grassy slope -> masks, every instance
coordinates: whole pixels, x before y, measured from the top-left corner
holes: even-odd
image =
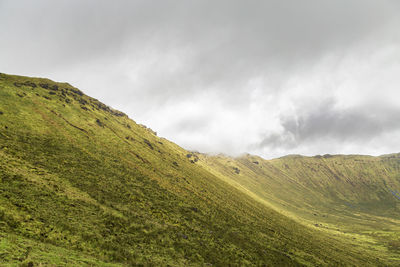
[[[290,156],[272,160],[265,160],[261,158],[249,155],[234,159],[223,156],[211,156],[201,155],[201,164],[215,174],[250,195],[255,199],[270,206],[295,220],[341,239],[346,243],[350,239],[353,244],[363,250],[373,253],[393,264],[400,264],[400,193],[400,156],[395,154],[381,157],[359,156],[332,156],[328,155],[312,157]]]
[[[105,263],[95,258],[70,249],[59,247],[46,243],[22,237],[20,235],[1,233],[0,236],[0,259],[1,266],[7,265],[14,266],[29,266],[30,264],[41,263],[53,266],[63,266],[67,265],[72,266],[102,266],[106,267],[121,266],[123,265],[119,264]]]
[[[373,265],[389,263],[386,259],[377,259],[379,253],[365,253],[365,247],[353,247],[352,242],[302,225],[259,202],[261,198],[237,188],[229,176],[223,177],[217,168],[210,168],[206,159],[190,153],[165,139],[157,137],[152,131],[135,123],[125,115],[108,107],[66,83],[55,83],[49,80],[0,74],[0,250],[0,259],[3,263],[30,262],[49,264],[73,264],[85,262],[100,265],[104,262],[128,264],[215,265],[253,265],[268,264],[282,265],[351,264],[368,264]]]

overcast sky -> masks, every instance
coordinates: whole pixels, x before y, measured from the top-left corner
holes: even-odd
[[[400,1],[373,0],[321,0],[207,1],[201,0],[161,1],[40,0],[32,1],[0,0],[0,72],[23,75],[47,77],[57,81],[66,81],[105,103],[128,114],[136,122],[145,124],[163,136],[188,149],[203,152],[237,155],[247,152],[269,158],[292,154],[358,153],[375,155],[400,151]]]

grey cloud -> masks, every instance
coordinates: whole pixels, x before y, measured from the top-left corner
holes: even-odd
[[[340,50],[367,37],[397,17],[398,4],[393,1],[324,1],[312,0],[300,1],[180,1],[118,1],[112,3],[108,1],[27,1],[10,1],[3,4],[0,21],[13,31],[2,31],[8,43],[1,45],[2,51],[6,51],[17,42],[20,48],[20,54],[12,54],[15,65],[24,63],[39,68],[47,63],[62,68],[64,64],[79,64],[83,61],[97,60],[97,57],[107,58],[106,64],[115,57],[120,58],[132,56],[132,60],[136,60],[142,50],[156,51],[156,56],[181,50],[188,49],[189,53],[178,58],[184,66],[178,71],[170,73],[170,77],[159,76],[152,80],[148,89],[156,91],[164,85],[174,87],[181,93],[186,92],[192,87],[206,88],[214,83],[220,88],[228,85],[239,90],[251,77],[265,75],[279,68],[283,71],[303,63],[304,59],[310,64],[327,51]],[[178,83],[175,81],[178,77],[185,82]]]
[[[313,109],[305,114],[296,114],[296,116],[285,117],[281,118],[281,123],[283,130],[280,134],[274,133],[267,136],[257,145],[261,147],[281,147],[292,148],[309,143],[318,142],[322,140],[326,142],[341,144],[348,142],[362,146],[364,142],[377,137],[384,133],[386,134],[400,130],[400,125],[398,122],[400,119],[400,107],[371,106],[369,107],[356,107],[345,109],[335,106],[336,102],[332,99],[330,99],[321,103]]]
[[[306,144],[312,139],[328,136],[336,140],[343,140],[344,135],[351,139],[358,134],[365,139],[372,138],[387,130],[386,116],[394,116],[390,110],[376,111],[374,116],[364,113],[372,106],[351,104],[347,110],[329,107],[313,113],[308,106],[295,102],[290,98],[297,93],[297,86],[307,88],[311,84],[311,92],[302,89],[302,95],[315,94],[314,80],[325,76],[326,84],[318,90],[321,95],[334,98],[342,80],[349,80],[356,90],[362,91],[358,84],[360,80],[369,81],[370,77],[349,77],[339,71],[343,61],[354,61],[355,73],[370,63],[359,63],[363,52],[367,58],[375,52],[392,51],[387,47],[398,47],[400,40],[400,3],[394,0],[341,0],[331,1],[309,0],[300,1],[262,0],[239,1],[225,0],[188,1],[168,0],[159,1],[129,0],[108,1],[104,0],[53,0],[22,1],[0,0],[0,28],[2,35],[0,45],[0,72],[46,77],[72,83],[94,97],[127,113],[134,119],[147,125],[174,141],[191,145],[192,139],[173,139],[184,134],[197,133],[194,145],[199,150],[210,147],[230,152],[247,149],[249,144],[257,144],[254,149],[273,146],[284,150]],[[196,107],[190,116],[176,116],[185,112],[180,104],[188,101]],[[398,63],[380,66],[379,70],[395,74]],[[382,86],[394,88],[399,80],[386,81],[381,74]],[[285,108],[294,105],[300,117],[296,120]],[[398,55],[395,51],[381,56],[383,62]],[[279,122],[267,121],[259,114],[272,114],[268,119],[280,118]],[[247,130],[250,137],[235,143],[234,138],[241,139]],[[299,76],[304,84],[293,83]],[[229,151],[228,145],[240,143]],[[339,104],[344,101],[342,96],[336,98]],[[332,58],[329,64],[324,63],[325,58]],[[276,127],[284,129],[283,137]],[[257,139],[262,133],[264,141]]]
[[[177,124],[174,124],[170,126],[178,129],[183,132],[188,132],[189,134],[193,132],[205,131],[209,125],[209,121],[208,118],[200,117],[195,118],[189,117],[188,118],[180,120]]]

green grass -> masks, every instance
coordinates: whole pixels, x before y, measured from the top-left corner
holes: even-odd
[[[58,83],[45,79],[0,74],[0,256],[3,264],[84,265],[120,264],[125,265],[224,266],[255,265],[394,265],[398,262],[395,254],[398,248],[397,235],[392,231],[397,223],[396,208],[386,208],[394,202],[385,195],[376,207],[376,211],[367,215],[387,220],[385,229],[368,225],[350,233],[328,230],[336,227],[334,219],[327,230],[308,225],[310,210],[322,213],[329,207],[330,200],[321,204],[313,197],[305,197],[303,192],[314,192],[315,188],[302,180],[303,175],[284,172],[280,161],[255,164],[246,159],[217,158],[189,152],[163,138],[157,137],[152,130],[135,123],[124,114],[110,108],[66,83]],[[385,181],[394,190],[399,190],[396,176],[397,160],[387,159],[392,172]],[[335,217],[345,213],[346,220],[353,222],[357,214],[342,207],[335,210]],[[366,212],[363,203],[374,203],[372,197],[367,201],[360,199],[358,212]],[[356,231],[366,242],[352,239]],[[252,166],[269,168],[271,172],[262,172]],[[380,240],[391,240],[384,244]],[[351,196],[351,189],[345,196]]]
[[[226,156],[211,156],[201,155],[200,164],[238,189],[250,195],[256,200],[269,206],[302,224],[328,234],[346,242],[351,242],[355,246],[369,253],[375,252],[378,258],[388,260],[388,264],[398,265],[400,261],[399,245],[400,235],[400,201],[396,195],[400,188],[400,157],[396,154],[381,157],[330,155],[312,157],[290,156],[272,160],[265,160],[259,157],[248,155],[234,159]]]
[[[0,262],[3,262],[2,266],[29,266],[33,264],[38,264],[43,263],[43,265],[58,266],[110,266],[122,266],[119,264],[111,264],[102,262],[94,258],[76,251],[67,249],[36,241],[12,234],[6,234],[2,233],[0,236]]]

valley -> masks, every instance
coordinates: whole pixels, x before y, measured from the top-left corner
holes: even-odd
[[[329,155],[310,157],[293,155],[267,161],[257,156],[246,155],[236,158],[223,155],[209,155],[188,151],[158,135],[152,130],[135,122],[126,115],[86,95],[80,90],[67,83],[59,83],[46,79],[0,74],[0,262],[6,265],[42,265],[123,266],[135,265],[178,266],[253,266],[268,265],[291,266],[340,265],[393,266],[400,265],[400,154],[394,154],[377,157],[354,155]]]

